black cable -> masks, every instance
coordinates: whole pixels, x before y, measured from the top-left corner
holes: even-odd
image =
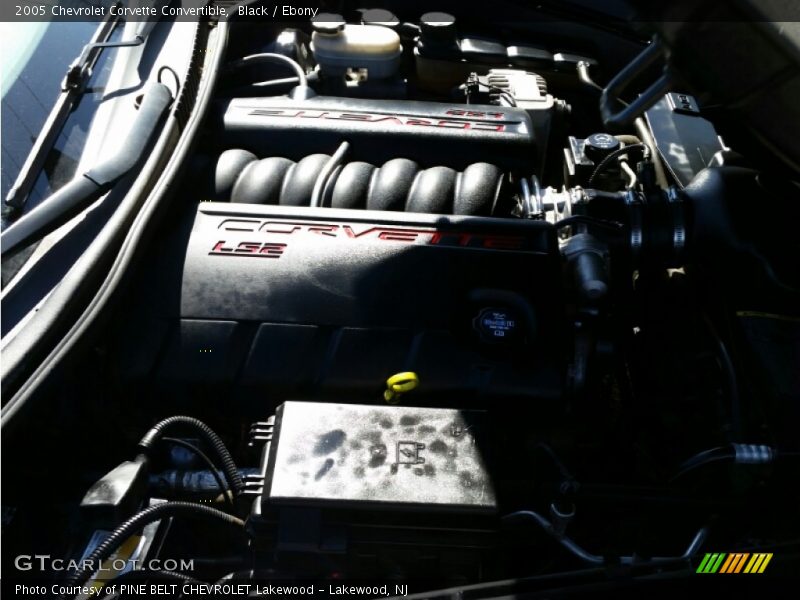
[[[494,93],[506,98],[506,100],[510,103],[513,108],[517,106],[516,100],[513,95],[508,91],[498,87],[490,85],[478,80],[478,85],[482,86],[488,89],[490,94]]]
[[[720,368],[724,374],[729,395],[730,405],[730,414],[732,434],[730,441],[739,442],[742,434],[741,404],[738,381],[734,365],[727,347],[718,333],[711,319],[707,314],[703,314],[703,320],[717,348],[717,355]]]
[[[570,482],[574,482],[575,478],[560,459],[555,452],[547,443],[540,442],[534,447],[541,450],[551,459],[551,460],[561,475],[563,479]]]
[[[226,65],[227,70],[233,70],[259,63],[260,62],[272,62],[281,63],[287,65],[293,69],[298,78],[300,86],[307,87],[307,76],[301,65],[294,60],[286,56],[275,53],[260,53],[246,56],[231,62]]]
[[[479,80],[473,82],[474,83],[487,89],[490,94],[494,94],[505,99],[509,106],[513,107],[517,106],[516,100],[511,92],[498,87],[487,84]],[[465,91],[467,105],[471,103],[470,87],[471,83],[463,84],[458,88]]]
[[[699,453],[683,462],[679,468],[677,474],[672,477],[670,482],[673,482],[689,472],[708,464],[724,460],[734,460],[735,454],[731,448],[721,447],[717,447]]]
[[[597,176],[601,173],[616,159],[620,156],[625,154],[633,150],[641,151],[645,156],[649,155],[649,149],[645,144],[641,143],[642,144],[634,144],[622,147],[610,153],[598,164],[588,181],[588,185],[592,185]]]
[[[590,564],[601,565],[606,562],[605,557],[588,552],[570,538],[556,529],[554,525],[547,519],[534,511],[522,510],[503,516],[501,520],[505,521],[516,518],[524,518],[536,523],[563,547],[579,559]],[[708,534],[708,529],[704,527],[697,532],[684,553],[680,556],[658,557],[643,558],[635,555],[615,557],[621,565],[646,564],[666,564],[688,560],[700,549]]]
[[[501,520],[505,521],[517,518],[524,518],[532,521],[538,524],[546,533],[552,537],[563,547],[575,556],[587,563],[601,565],[605,563],[605,557],[592,554],[585,550],[570,538],[563,534],[558,532],[549,520],[534,511],[524,511],[519,511],[503,516]]]
[[[216,466],[210,458],[195,445],[181,439],[169,437],[165,437],[162,441],[182,447],[190,451],[198,457],[201,461],[205,463],[215,480],[219,489],[230,509],[232,515],[235,513],[235,508],[231,494],[228,487],[220,476]]]
[[[239,528],[246,534],[244,521],[217,509],[208,506],[187,502],[174,501],[151,506],[130,517],[110,533],[80,564],[85,566],[71,573],[67,578],[64,585],[65,588],[72,588],[81,586],[88,581],[102,561],[107,560],[126,540],[149,524],[165,518],[180,516],[194,518],[209,518]]]
[[[120,575],[105,583],[102,589],[98,592],[97,597],[106,600],[125,597],[118,591],[111,591],[106,595],[102,595],[110,585],[117,587],[122,584],[140,580],[157,580],[168,581],[180,584],[188,584],[201,585],[203,582],[188,575],[181,573],[170,571],[161,571],[142,569],[135,569]]]
[[[160,83],[164,83],[161,81],[162,73],[165,71],[169,72],[173,77],[175,81],[176,88],[174,93],[173,98],[177,99],[181,88],[181,83],[180,79],[178,75],[174,69],[167,65],[162,65],[157,72],[157,81]]]
[[[510,93],[506,92],[503,92],[498,94],[499,98],[503,98],[509,103],[510,107],[517,107],[516,99]]]
[[[138,444],[148,456],[153,448],[165,434],[166,430],[176,425],[184,425],[189,426],[202,435],[214,449],[221,462],[221,466],[227,482],[231,490],[238,495],[244,487],[244,483],[233,458],[224,443],[213,430],[200,420],[186,416],[174,416],[160,421],[148,431]]]
[[[718,447],[703,451],[689,458],[681,464],[676,474],[670,480],[670,484],[690,472],[710,464],[722,461],[730,461],[737,464],[760,465],[772,464],[782,458],[795,458],[800,456],[800,452],[794,451],[780,451],[770,446],[759,444],[733,444],[727,447]]]

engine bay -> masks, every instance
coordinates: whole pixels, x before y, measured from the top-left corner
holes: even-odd
[[[20,441],[5,476],[20,483],[4,493],[13,510],[3,541],[20,552],[90,562],[66,574],[66,588],[121,579],[221,585],[279,582],[295,585],[390,582],[388,591],[361,596],[457,597],[437,589],[470,590],[473,598],[530,593],[560,584],[593,586],[652,577],[678,581],[697,570],[706,552],[774,552],[771,573],[788,573],[796,562],[780,560],[781,548],[796,548],[800,526],[797,481],[800,338],[798,255],[773,241],[797,245],[773,215],[798,216],[794,192],[725,140],[736,123],[703,109],[702,97],[658,84],[669,53],[661,39],[558,33],[528,37],[447,12],[355,8],[345,1],[341,13],[321,13],[309,22],[231,21],[225,56],[202,129],[162,226],[147,242],[141,265],[101,336],[63,379],[34,436]],[[103,577],[93,565],[112,556],[129,560],[194,560],[192,570],[168,575],[127,566]]]

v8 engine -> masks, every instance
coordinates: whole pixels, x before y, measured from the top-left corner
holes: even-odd
[[[482,77],[473,72],[453,91],[451,100],[407,99],[407,95],[432,96],[430,92],[418,89],[395,68],[375,69],[378,51],[363,43],[350,49],[349,40],[385,36],[399,44],[399,35],[389,28],[372,25],[348,25],[328,32],[337,18],[327,14],[316,21],[314,56],[319,56],[321,42],[345,45],[341,59],[348,69],[333,68],[321,58],[315,82],[293,88],[284,96],[248,96],[219,101],[215,116],[215,137],[228,147],[216,162],[212,199],[251,203],[417,212],[421,213],[510,216],[514,210],[510,185],[533,167],[540,176],[545,166],[550,132],[562,130],[570,107],[548,93],[545,77],[520,69],[491,69]],[[285,55],[257,54],[238,60],[237,67],[244,68],[260,62],[281,62]],[[426,73],[424,59],[418,76]],[[415,84],[425,88],[424,80]]]
[[[130,559],[196,558],[197,570],[166,574],[134,568],[113,577],[201,584],[388,582],[413,586],[423,598],[481,597],[600,594],[612,583],[630,584],[634,594],[705,572],[703,556],[775,554],[769,569],[780,570],[779,552],[798,544],[797,433],[800,279],[795,225],[797,187],[759,160],[735,118],[729,118],[681,49],[704,40],[704,28],[681,37],[663,23],[647,33],[570,22],[554,3],[500,3],[525,15],[547,11],[546,18],[494,21],[427,10],[418,2],[380,2],[379,10],[348,0],[322,3],[341,11],[294,24],[233,18],[208,29],[216,51],[198,55],[208,94],[176,108],[201,115],[178,123],[194,133],[173,184],[152,187],[169,200],[142,214],[158,223],[144,235],[133,229],[120,248],[140,239],[112,313],[38,417],[51,428],[20,443],[18,475],[39,491],[36,501],[66,489],[57,509],[20,511],[13,536],[48,525],[43,544],[84,563],[65,576],[70,586],[111,584],[92,566],[127,552]],[[51,464],[56,451],[76,458],[56,485],[29,464]],[[65,443],[66,425],[84,434]],[[69,523],[69,544],[56,534]],[[734,106],[753,98],[750,86]]]

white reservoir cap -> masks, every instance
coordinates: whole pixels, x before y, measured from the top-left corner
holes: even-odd
[[[384,26],[347,24],[342,29],[329,33],[317,30],[312,35],[312,49],[314,56],[322,71],[327,74],[342,74],[349,68],[367,68],[370,77],[380,78],[389,77],[397,71],[402,50],[399,35],[394,31]]]

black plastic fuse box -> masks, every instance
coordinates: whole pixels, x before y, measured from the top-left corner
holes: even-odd
[[[303,402],[289,401],[278,407],[275,419],[274,432],[268,453],[262,505],[319,507],[357,509],[384,509],[413,511],[494,513],[496,509],[495,489],[487,467],[488,443],[483,411]]]

